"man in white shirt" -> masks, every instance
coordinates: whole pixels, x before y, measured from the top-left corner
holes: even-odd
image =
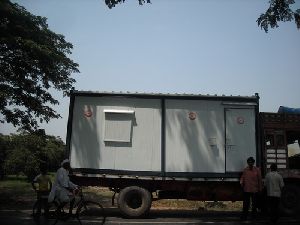
[[[278,209],[280,201],[281,193],[281,191],[284,185],[283,179],[281,175],[277,172],[277,165],[272,163],[270,169],[272,170],[266,175],[265,180],[265,184],[267,192],[268,200],[268,204],[270,211],[270,218],[272,223],[276,223],[278,219],[279,215]]]
[[[60,202],[62,207],[68,203],[69,201],[70,203],[70,209],[69,213],[71,214],[73,206],[75,200],[74,196],[77,190],[78,190],[78,186],[70,181],[69,177],[70,163],[68,159],[65,159],[61,164],[61,168],[58,169],[55,178],[55,180],[48,198],[48,202],[52,202],[56,197]]]

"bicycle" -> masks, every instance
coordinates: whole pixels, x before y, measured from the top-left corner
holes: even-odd
[[[42,193],[41,194],[38,190],[37,192],[36,190],[37,198],[33,205],[32,212],[32,216],[35,218],[39,218],[39,217],[41,214],[41,205],[43,205],[43,200],[43,199],[47,200],[44,202],[44,204],[47,204],[48,210],[48,217],[53,216],[59,204],[57,201],[51,202],[53,203],[48,203],[48,194]],[[45,215],[47,214],[44,211]],[[45,211],[45,208],[44,209]]]
[[[72,212],[75,208],[75,214],[72,215],[79,221],[80,225],[89,224],[89,220],[91,216],[93,216],[98,215],[97,219],[101,219],[98,221],[102,224],[104,224],[106,219],[105,212],[103,206],[99,203],[94,201],[88,200],[85,199],[82,190],[82,188],[79,188],[79,193],[75,196],[79,196],[79,201],[78,198],[75,198],[75,201]],[[67,213],[65,213],[67,207],[61,207],[60,208],[61,204],[56,207],[55,214],[55,221],[53,225],[55,225],[59,220],[63,220],[64,221],[70,218],[70,215]]]

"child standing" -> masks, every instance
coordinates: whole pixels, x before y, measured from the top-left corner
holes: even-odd
[[[52,183],[50,178],[47,173],[47,167],[46,165],[42,165],[40,169],[40,174],[36,176],[32,182],[32,186],[35,191],[37,192],[38,208],[37,215],[40,216],[42,207],[43,207],[45,217],[48,217],[48,211],[49,213],[48,204],[48,196],[50,191],[52,187]],[[37,183],[37,187],[36,185]]]

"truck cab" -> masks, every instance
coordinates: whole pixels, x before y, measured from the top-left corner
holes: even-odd
[[[271,164],[276,162],[279,173],[284,177],[285,186],[282,193],[281,204],[282,211],[288,214],[292,214],[299,213],[300,209],[299,203],[300,201],[300,146],[299,148],[300,140],[300,113],[287,113],[279,111],[279,113],[260,113],[261,138],[262,137],[261,143],[262,155],[261,165],[263,176],[268,172]]]

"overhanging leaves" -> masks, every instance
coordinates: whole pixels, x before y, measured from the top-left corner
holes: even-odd
[[[1,122],[7,121],[15,126],[20,126],[27,130],[33,130],[37,128],[38,124],[37,119],[41,122],[48,121],[52,118],[58,118],[61,116],[50,107],[59,103],[49,92],[50,89],[55,89],[67,94],[76,80],[70,77],[72,73],[79,72],[78,68],[78,64],[74,63],[68,56],[73,48],[72,44],[66,41],[63,35],[57,34],[48,29],[46,18],[33,15],[17,4],[13,4],[7,0],[0,1],[0,111],[4,118]]]
[[[260,16],[257,20],[258,26],[259,26],[267,33],[269,28],[275,28],[279,27],[278,22],[285,22],[295,20],[296,25],[299,30],[300,28],[300,11],[299,9],[294,12],[290,7],[290,5],[294,4],[296,2],[293,0],[271,0],[272,1],[269,1],[270,5],[266,12],[260,15]]]
[[[105,3],[110,9],[114,7],[118,4],[123,3],[126,1],[124,0],[105,0]],[[149,0],[138,0],[140,6],[141,5],[142,5],[146,3],[151,3],[151,1]]]

